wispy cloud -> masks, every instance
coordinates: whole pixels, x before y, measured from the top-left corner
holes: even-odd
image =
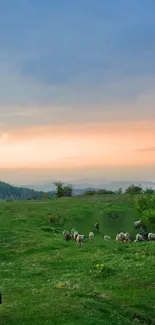
[[[151,146],[149,147],[136,149],[137,152],[154,152],[155,150],[155,146]]]
[[[64,7],[60,1],[53,2],[47,1],[43,2],[29,1],[8,0],[0,4],[0,34],[1,38],[0,49],[0,130],[1,136],[0,157],[0,167],[29,167],[80,168],[95,166],[97,168],[111,166],[115,168],[119,166],[149,166],[155,162],[154,148],[155,138],[155,113],[154,109],[155,103],[154,89],[155,85],[155,22],[153,13],[155,9],[155,2],[133,1],[125,2],[112,0],[108,2],[97,1],[80,0],[76,2],[67,1]]]

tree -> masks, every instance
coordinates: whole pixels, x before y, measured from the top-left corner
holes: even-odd
[[[59,197],[59,198],[64,196],[64,194],[63,183],[61,182],[55,182],[54,184],[56,187],[56,196]]]
[[[142,187],[140,186],[135,186],[133,183],[132,185],[128,187],[125,191],[125,194],[135,195],[143,193],[142,192]]]
[[[146,188],[145,193],[146,194],[154,194],[155,193],[154,189],[150,188]]]
[[[147,224],[148,225],[155,225],[155,194],[142,194],[138,196],[137,196],[135,200],[135,206],[138,211],[140,214],[143,222]]]
[[[50,196],[48,192],[44,193],[44,199],[46,199],[46,200],[50,198]]]
[[[86,196],[92,196],[96,194],[96,190],[94,189],[89,189],[85,191],[84,194]]]
[[[66,196],[66,197],[70,197],[72,196],[73,188],[72,190],[72,185],[69,184],[69,185],[64,186],[62,182],[55,182],[54,184],[56,187],[56,195],[58,198]]]
[[[96,194],[99,195],[116,195],[114,194],[116,193],[111,190],[104,189],[100,189],[96,191]]]
[[[72,185],[69,184],[69,185],[63,187],[64,196],[71,197],[72,196],[73,188],[72,190]]]
[[[123,189],[120,187],[116,192],[117,195],[122,195],[123,193]]]

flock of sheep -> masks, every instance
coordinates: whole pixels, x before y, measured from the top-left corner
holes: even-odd
[[[81,246],[83,244],[85,236],[80,234],[79,234],[77,230],[73,228],[71,231],[71,234],[69,231],[65,230],[63,232],[64,239],[68,241],[69,240],[72,238],[73,239],[74,239],[77,244]],[[89,235],[89,240],[92,241],[93,241],[94,237],[94,233],[92,232],[90,232]]]
[[[80,246],[83,245],[84,239],[85,239],[85,235],[81,234],[74,228],[73,228],[70,233],[69,231],[65,230],[63,232],[64,239],[68,241],[68,240],[73,239],[75,240],[76,244]],[[148,234],[144,236],[139,233],[138,233],[134,242],[141,242],[145,240],[151,241],[155,241],[155,234],[153,233],[148,233]],[[132,241],[132,237],[131,236],[128,232],[124,233],[125,232],[119,232],[121,233],[117,234],[115,240],[121,242],[130,242]],[[134,222],[134,228],[137,229],[145,229],[142,227],[144,227],[141,220]],[[90,232],[88,236],[90,242],[94,240],[94,232]],[[104,238],[104,240],[111,240],[111,237],[107,235],[105,235]]]

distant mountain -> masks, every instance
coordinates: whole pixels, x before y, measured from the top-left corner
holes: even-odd
[[[0,200],[13,199],[19,200],[32,199],[42,199],[44,196],[46,191],[50,197],[53,197],[55,192],[55,188],[53,184],[53,182],[44,183],[40,183],[33,185],[27,185],[22,187],[10,185],[10,184],[3,182],[0,181]],[[120,181],[116,181],[106,184],[104,182],[99,184],[93,185],[95,184],[81,183],[82,184],[78,183],[79,184],[68,182],[72,184],[73,188],[73,196],[82,195],[86,190],[99,189],[103,189],[115,191],[121,187],[124,190],[133,184],[136,185],[141,185],[142,188],[147,189],[145,188],[150,188],[155,189],[155,183],[150,181]]]
[[[3,182],[0,181],[0,200],[13,199],[19,200],[32,199],[41,199],[43,198],[45,193],[42,191],[35,191],[34,189],[30,189],[22,187],[13,186],[7,183]],[[54,194],[51,192],[48,194],[51,196]]]
[[[155,183],[151,181],[124,181],[118,182],[120,181],[114,181],[116,182],[112,182],[106,185],[105,189],[112,190],[114,191],[120,188],[120,187],[124,190],[125,190],[130,186],[133,184],[136,186],[140,186],[139,185],[144,189],[149,188],[155,189]]]
[[[133,184],[136,185],[141,185],[144,189],[148,188],[152,188],[155,189],[155,183],[151,181],[119,181],[107,182],[107,183],[103,181],[96,183],[97,184],[92,183],[73,181],[69,181],[68,183],[72,184],[73,188],[73,193],[83,193],[84,190],[89,188],[94,189],[105,189],[115,191],[121,187],[124,190]],[[32,188],[39,191],[41,190],[44,191],[54,191],[55,189],[54,182],[46,181],[42,182],[39,182],[35,184],[28,185],[24,185],[24,187],[28,188]],[[73,194],[76,195],[78,194]]]

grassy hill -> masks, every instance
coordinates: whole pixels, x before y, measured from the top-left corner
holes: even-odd
[[[42,191],[36,191],[33,189],[26,188],[22,187],[13,186],[5,182],[0,181],[0,200],[17,200],[34,199],[40,199],[44,198],[45,193]],[[52,197],[54,193],[52,192],[48,192],[49,196]]]
[[[3,302],[0,306],[0,325],[7,325],[45,325],[50,324],[77,325],[81,324],[85,325],[104,324],[108,325],[149,324],[155,324],[155,289],[154,285],[155,279],[155,243],[137,243],[123,244],[112,241],[106,242],[102,238],[107,233],[114,239],[118,231],[130,231],[134,237],[133,222],[139,217],[133,207],[132,200],[125,196],[103,197],[80,197],[56,199],[44,201],[32,201],[0,202],[0,290],[2,294]],[[75,227],[82,233],[88,236],[89,231],[93,230],[93,225],[96,220],[100,223],[101,233],[95,236],[94,243],[85,242],[82,248],[77,247],[73,241],[65,242],[62,235],[62,229]],[[56,216],[54,223],[50,224],[48,219],[50,215]],[[103,263],[103,269],[101,273],[96,266]]]

